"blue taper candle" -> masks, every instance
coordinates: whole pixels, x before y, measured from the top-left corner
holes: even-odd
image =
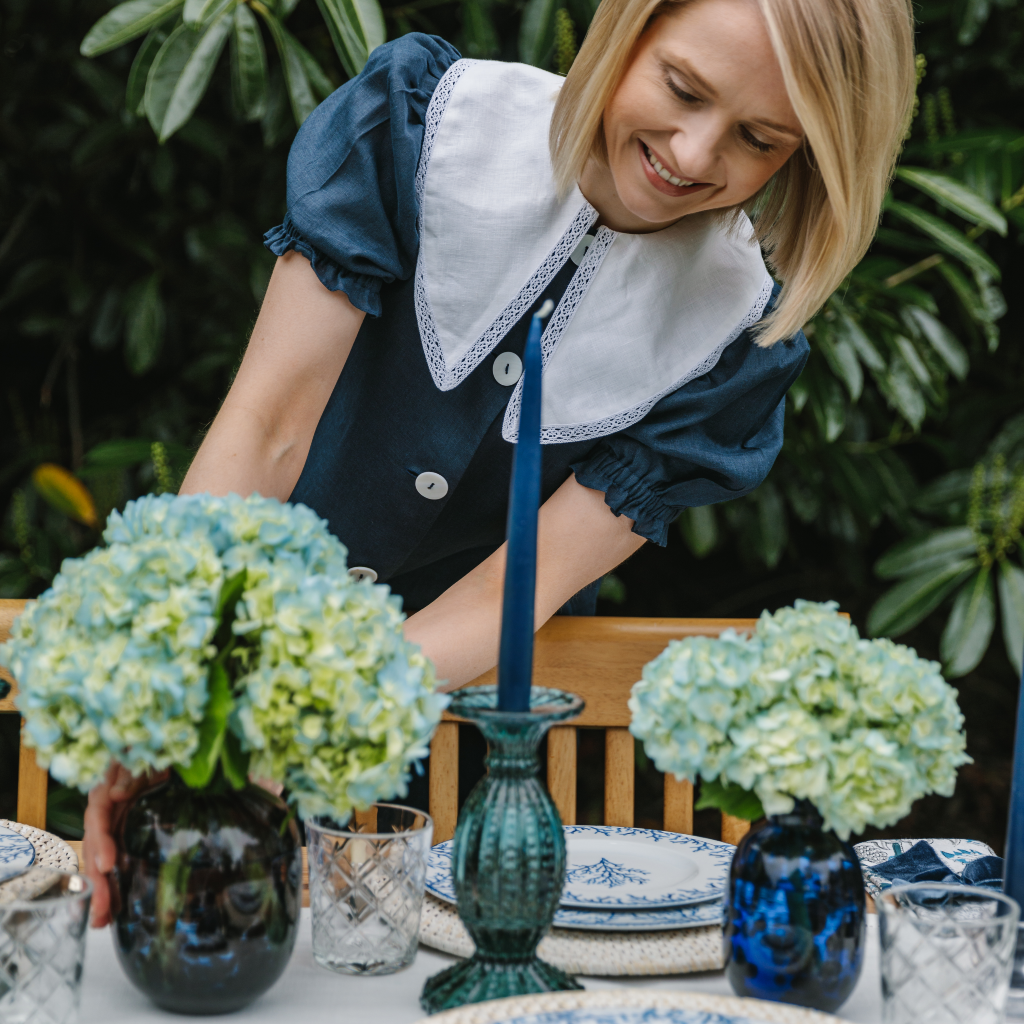
[[[1024,678],[1023,676],[1019,693],[1009,814],[1005,852],[1003,889],[1005,894],[1016,900],[1024,909]]]
[[[540,433],[542,374],[541,336],[544,320],[555,306],[549,299],[532,318],[524,355],[524,372],[517,440],[514,454],[507,524],[507,556],[505,573],[501,637],[498,667],[498,709],[508,711],[529,711],[532,680],[537,548],[537,527],[541,482],[541,456]]]

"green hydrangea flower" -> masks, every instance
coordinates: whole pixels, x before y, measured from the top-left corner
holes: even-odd
[[[795,607],[762,614],[753,635],[745,638],[728,629],[718,639],[695,637],[673,642],[645,668],[631,695],[632,731],[660,770],[694,782],[697,776],[756,794],[766,814],[787,813],[798,799],[810,800],[823,816],[825,826],[845,838],[870,824],[883,828],[906,816],[913,802],[929,792],[952,795],[959,766],[970,762],[956,691],[941,677],[940,666],[889,640],[864,640],[849,621],[838,614],[836,603],[796,602]]]
[[[100,780],[114,758],[135,774],[176,766],[186,771],[200,753],[201,726],[208,711],[212,665],[221,665],[231,682],[232,707],[227,723],[256,776],[285,784],[302,815],[327,814],[343,822],[354,808],[405,793],[410,766],[424,755],[448,698],[436,693],[433,666],[402,634],[400,603],[386,587],[348,578],[345,548],[310,509],[259,497],[147,496],[112,514],[104,534],[107,546],[65,562],[52,587],[17,620],[10,640],[0,648],[0,660],[19,680],[18,706],[25,718],[27,740],[56,779],[86,790]],[[234,584],[241,587],[238,603],[224,607],[222,597]]]

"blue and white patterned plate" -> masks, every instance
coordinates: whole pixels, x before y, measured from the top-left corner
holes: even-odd
[[[577,1008],[525,1014],[505,1019],[501,1024],[765,1024],[765,1018],[744,1014],[740,1015],[695,1009],[642,1007],[616,1008],[579,1007]]]
[[[30,868],[35,860],[35,848],[27,838],[4,826],[0,826],[0,883],[7,881],[22,874]]]
[[[568,868],[559,911],[608,911],[620,915],[626,911],[662,911],[720,900],[735,847],[725,843],[670,832],[606,826],[565,826]],[[434,896],[455,904],[456,900],[450,871],[451,841],[433,847],[427,874],[427,888]],[[720,905],[711,920],[711,910],[676,915],[690,924],[662,922],[663,929],[697,926],[720,921]],[[580,923],[564,923],[556,917],[555,926],[582,928],[587,917],[576,917]],[[651,922],[636,920],[628,930],[653,930]],[[613,927],[610,922],[595,930],[627,930],[625,921]],[[647,918],[646,913],[630,913],[630,918]]]

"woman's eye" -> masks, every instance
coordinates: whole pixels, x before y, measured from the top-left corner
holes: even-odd
[[[759,152],[766,153],[774,149],[773,145],[757,139],[744,125],[740,130],[741,135],[745,141]]]
[[[699,97],[687,91],[675,82],[670,75],[666,75],[666,83],[670,91],[679,99],[688,104],[693,104],[701,102]]]

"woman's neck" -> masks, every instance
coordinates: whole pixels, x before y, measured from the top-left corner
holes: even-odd
[[[620,233],[640,234],[656,232],[673,224],[675,220],[656,224],[642,219],[629,211],[622,202],[616,189],[612,175],[606,162],[592,158],[588,162],[578,183],[580,190],[584,197],[597,211],[599,215],[598,224]]]

